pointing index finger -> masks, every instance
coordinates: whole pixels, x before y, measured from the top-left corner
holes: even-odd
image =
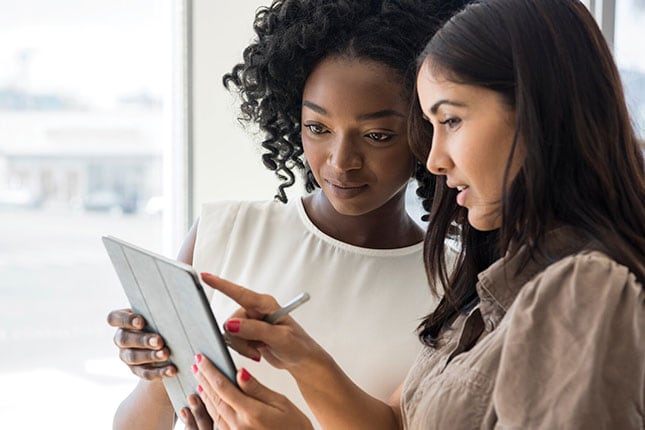
[[[203,281],[211,287],[221,292],[239,304],[243,308],[261,313],[266,315],[274,311],[279,307],[275,301],[268,296],[257,293],[249,289],[213,275],[204,271],[201,275]]]

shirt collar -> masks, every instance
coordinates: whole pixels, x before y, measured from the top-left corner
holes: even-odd
[[[570,226],[559,226],[547,232],[543,242],[543,253],[536,253],[530,257],[528,245],[522,245],[515,255],[502,257],[478,275],[479,281],[476,286],[477,293],[482,301],[492,301],[502,308],[506,312],[523,286],[549,265],[563,258],[589,246],[590,240],[584,237],[581,232]],[[518,273],[522,263],[526,263],[522,270]]]

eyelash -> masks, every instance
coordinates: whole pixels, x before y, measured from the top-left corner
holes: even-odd
[[[368,133],[367,136],[368,137],[372,140],[378,143],[388,142],[392,139],[394,135],[392,134],[385,133],[381,132],[375,132],[371,133]]]
[[[439,124],[443,125],[447,125],[449,129],[452,129],[456,127],[461,121],[461,119],[457,118],[446,118],[445,120],[441,121],[439,121]]]
[[[309,129],[310,132],[315,135],[319,135],[323,134],[327,132],[326,128],[319,124],[307,124],[303,126],[308,129]]]
[[[377,143],[382,143],[390,141],[396,135],[382,132],[373,132],[368,134],[365,136]],[[329,130],[325,127],[319,124],[305,124],[304,127],[308,129],[313,135],[321,135],[329,132]]]

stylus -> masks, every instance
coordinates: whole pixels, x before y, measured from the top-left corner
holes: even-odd
[[[303,292],[297,296],[279,310],[265,317],[263,320],[271,324],[275,324],[278,320],[286,315],[310,299],[310,294]]]

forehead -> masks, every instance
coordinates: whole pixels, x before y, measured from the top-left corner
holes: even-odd
[[[496,113],[500,111],[512,111],[511,107],[506,104],[500,94],[486,87],[456,82],[449,74],[433,66],[427,59],[422,65],[417,76],[417,91],[422,110],[427,115],[433,114],[432,109],[444,101],[450,101],[449,105],[457,105],[472,111],[481,111],[489,113]]]
[[[422,64],[417,75],[417,86],[419,99],[428,102],[431,100],[440,100],[448,94],[454,94],[464,90],[466,85],[460,84],[448,79],[445,73],[441,72],[437,68],[433,66],[428,58]]]
[[[358,97],[358,101],[366,103],[374,103],[381,100],[389,104],[396,103],[402,103],[407,104],[406,90],[403,79],[395,70],[384,64],[372,60],[351,58],[340,56],[333,56],[324,59],[314,67],[305,84],[302,98],[322,100],[332,98],[349,100]]]

